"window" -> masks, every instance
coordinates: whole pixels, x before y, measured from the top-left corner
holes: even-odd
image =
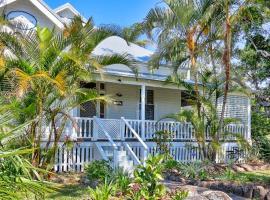
[[[94,102],[89,101],[87,102],[86,102],[80,105],[80,117],[92,117],[96,115],[96,106]],[[91,82],[87,83],[85,82],[81,82],[80,84],[81,88],[92,89],[96,89],[96,83]]]
[[[100,90],[104,91],[105,89],[105,84],[104,83],[100,83]]]
[[[104,101],[100,101],[100,116],[98,117],[102,118],[105,118],[105,102]],[[104,94],[101,94],[101,96],[104,96]]]
[[[152,90],[146,90],[146,97],[145,114],[145,119],[148,120],[154,120],[154,91]],[[140,96],[140,102],[139,110],[140,116],[139,116],[141,119],[141,95]],[[141,94],[141,90],[140,89],[140,94]]]

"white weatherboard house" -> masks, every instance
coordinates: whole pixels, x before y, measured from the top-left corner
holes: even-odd
[[[77,137],[77,141],[72,149],[68,151],[61,143],[58,152],[55,166],[55,170],[59,172],[73,170],[80,171],[84,171],[84,164],[97,159],[101,159],[112,160],[115,166],[119,166],[129,170],[135,165],[143,163],[149,154],[155,154],[156,150],[153,138],[156,131],[161,130],[167,130],[173,132],[173,142],[170,148],[171,154],[175,160],[186,162],[199,159],[198,150],[186,144],[194,144],[194,135],[192,127],[189,123],[183,123],[168,121],[157,121],[164,116],[189,107],[186,94],[183,88],[164,84],[167,76],[171,74],[170,68],[162,66],[157,70],[153,72],[149,71],[146,64],[142,64],[138,67],[139,71],[137,80],[129,67],[121,65],[114,65],[106,67],[102,76],[97,74],[96,83],[87,83],[83,87],[95,88],[102,94],[110,95],[113,99],[113,103],[107,104],[97,102],[97,104],[90,103],[86,103],[79,108],[73,110],[73,115],[77,122],[79,127],[79,132],[70,126],[65,134],[71,134]],[[41,0],[6,0],[1,3],[0,7],[8,20],[22,21],[27,24],[28,28],[34,28],[37,24],[61,31],[65,23],[69,23],[73,17],[80,14],[73,6],[67,3],[53,10]],[[250,99],[241,93],[229,94],[226,110],[226,117],[233,117],[241,120],[243,124],[233,124],[227,127],[230,131],[241,134],[250,141]],[[147,61],[153,52],[133,44],[128,45],[122,38],[116,37],[110,37],[102,42],[95,51],[96,54],[129,53],[138,60],[143,62]],[[238,145],[233,140],[223,145],[225,159],[227,151]],[[180,72],[186,76],[186,81],[191,81],[188,70]],[[218,104],[222,104],[221,98]]]

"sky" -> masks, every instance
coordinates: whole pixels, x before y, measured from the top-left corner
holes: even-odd
[[[145,17],[149,10],[157,5],[162,0],[44,0],[51,8],[56,8],[56,7],[68,2],[72,4],[84,17],[88,18],[91,16],[94,18],[96,25],[105,24],[114,24],[122,26],[128,26],[133,24],[133,23],[141,21]]]

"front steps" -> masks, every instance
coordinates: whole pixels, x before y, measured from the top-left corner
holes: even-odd
[[[116,152],[115,159],[114,161],[113,148],[108,146],[103,146],[105,147],[102,147],[109,161],[111,161],[116,168],[124,169],[122,170],[130,175],[132,175],[135,168],[135,167],[133,160],[128,155],[126,150],[124,150],[122,146],[118,146],[118,150]],[[116,163],[113,163],[114,162]]]

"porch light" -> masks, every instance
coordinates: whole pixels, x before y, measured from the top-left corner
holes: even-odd
[[[113,104],[118,106],[122,106],[123,105],[123,101],[114,101]]]

